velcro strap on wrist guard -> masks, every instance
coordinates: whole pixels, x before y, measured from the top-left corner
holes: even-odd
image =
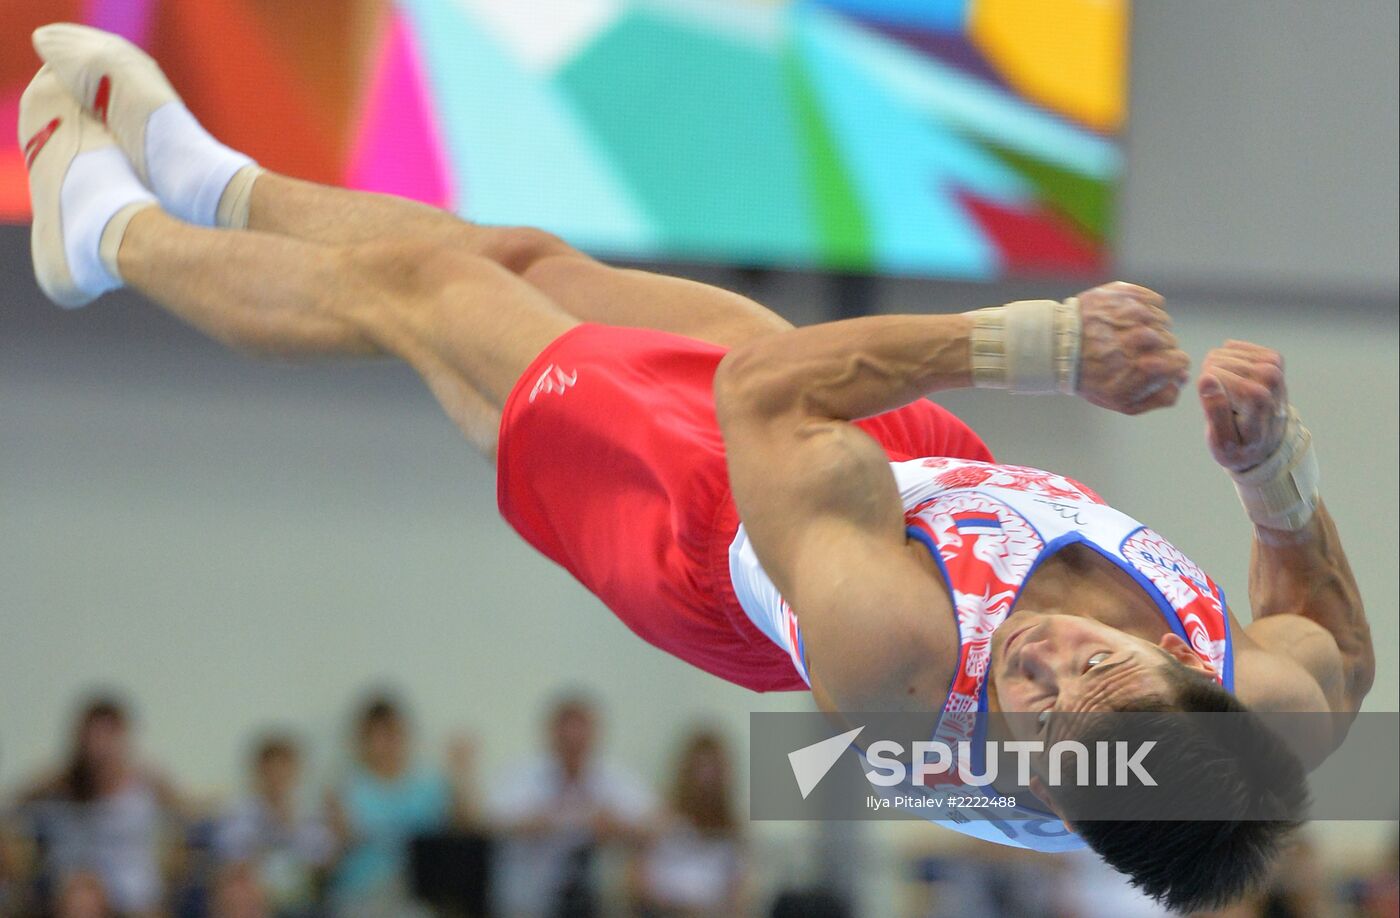
[[[1250,518],[1257,525],[1276,530],[1295,531],[1304,527],[1311,518],[1318,502],[1319,468],[1310,433],[1302,424],[1296,411],[1290,406],[1287,411],[1288,420],[1284,435],[1278,448],[1268,459],[1251,469],[1231,473],[1242,502]]]
[[[971,361],[973,381],[975,387],[1006,389],[1019,394],[1075,393],[1077,385],[1081,328],[1077,299],[1071,298],[1063,302],[1044,300],[1023,301],[972,311],[974,325],[971,337]]]

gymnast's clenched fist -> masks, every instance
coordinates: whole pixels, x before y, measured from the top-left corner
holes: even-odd
[[[1161,295],[1149,289],[1124,282],[1114,282],[1091,289],[1077,296],[1082,330],[1076,393],[1095,405],[1131,415],[1174,404],[1188,379],[1190,359],[1179,347]]]

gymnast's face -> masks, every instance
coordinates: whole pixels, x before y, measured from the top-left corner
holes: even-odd
[[[1114,628],[1092,618],[1017,610],[997,629],[992,638],[989,668],[989,700],[995,710],[1026,715],[1007,718],[1007,729],[1016,740],[1042,739],[1049,718],[1055,712],[1117,709],[1132,699],[1166,691],[1163,667],[1171,657],[1189,667],[1206,671],[1206,666],[1176,634],[1168,633],[1156,644]]]

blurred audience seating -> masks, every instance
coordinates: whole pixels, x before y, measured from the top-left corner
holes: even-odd
[[[857,903],[773,869],[776,859],[751,837],[736,804],[732,758],[723,735],[700,727],[681,736],[659,800],[645,780],[601,755],[601,713],[594,701],[578,693],[559,698],[545,714],[544,749],[478,788],[475,743],[453,740],[439,764],[420,754],[405,705],[391,695],[376,693],[363,700],[351,725],[348,762],[321,799],[304,773],[305,747],[283,730],[262,734],[250,745],[246,789],[224,805],[196,804],[138,754],[131,708],[114,696],[94,697],[78,708],[69,749],[54,766],[12,791],[0,813],[0,918],[338,918],[440,915],[449,918],[703,918],[861,916]],[[1091,855],[1054,857],[987,846],[940,844],[897,851],[904,879],[895,914],[916,918],[1151,918],[1167,914],[1135,893]],[[1400,918],[1400,837],[1379,857],[1328,870],[1316,844],[1305,834],[1286,856],[1268,887],[1242,904],[1197,918]]]

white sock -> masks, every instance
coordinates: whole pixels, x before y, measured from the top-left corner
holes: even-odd
[[[220,201],[235,176],[246,167],[255,165],[251,158],[222,144],[206,131],[180,101],[171,101],[150,114],[144,129],[145,163],[152,186],[162,205],[169,213],[187,222],[208,227],[219,226]],[[247,203],[244,199],[241,212],[242,222],[246,225]],[[239,214],[234,207],[231,222],[236,224]]]
[[[83,291],[95,295],[123,286],[116,268],[116,252],[128,220],[140,209],[157,204],[156,198],[143,186],[124,155],[116,147],[105,147],[76,155],[63,178],[60,193],[60,210],[63,229],[64,252],[74,284]]]

